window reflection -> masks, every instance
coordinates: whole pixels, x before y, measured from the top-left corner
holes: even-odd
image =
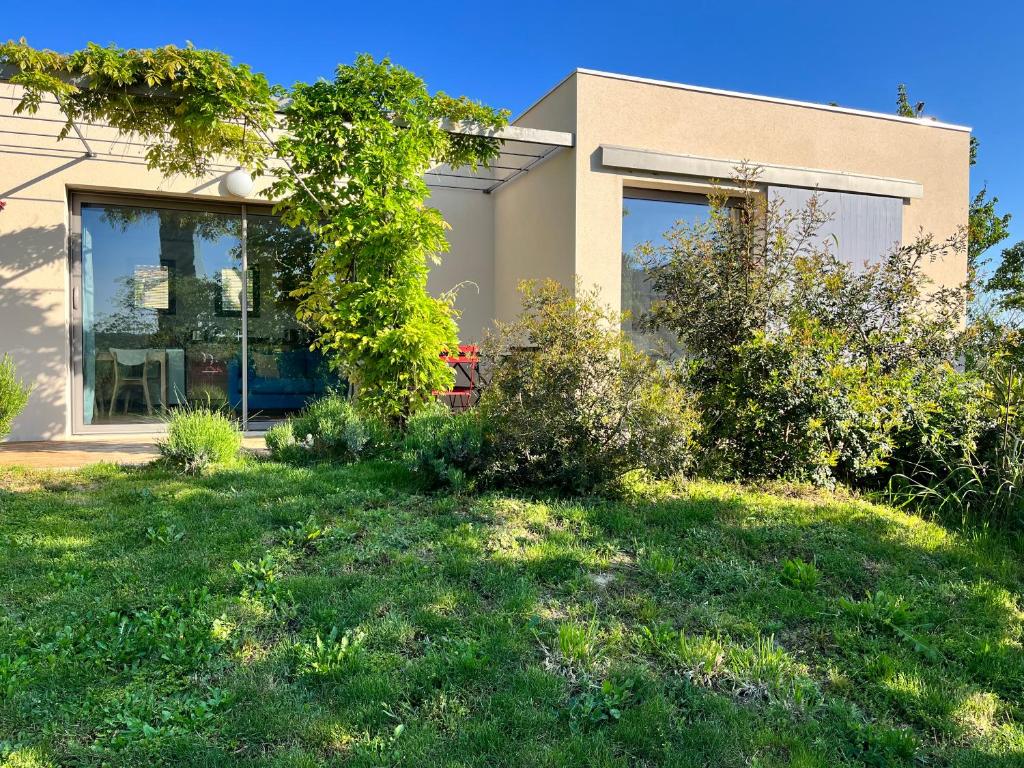
[[[623,201],[622,242],[621,310],[629,313],[623,323],[623,330],[637,347],[656,357],[673,359],[682,352],[675,334],[668,330],[640,331],[640,319],[647,314],[658,297],[650,283],[646,266],[650,259],[658,259],[657,247],[667,244],[664,235],[679,222],[691,224],[706,221],[710,216],[707,201],[695,195],[678,195],[627,191]],[[654,247],[653,251],[642,255],[637,249],[647,243]],[[631,193],[646,197],[631,197]]]
[[[321,353],[309,349],[314,334],[296,320],[297,299],[291,295],[309,273],[316,250],[315,241],[307,231],[287,228],[277,218],[265,215],[249,215],[247,219],[247,260],[251,276],[248,327],[248,405],[250,424],[257,428],[264,423],[271,422],[302,408],[312,399],[341,384],[337,374],[330,370]],[[230,369],[231,402],[241,401],[241,359]]]

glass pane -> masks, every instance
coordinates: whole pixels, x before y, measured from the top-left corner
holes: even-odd
[[[85,424],[118,424],[158,422],[167,410],[189,403],[231,408],[240,413],[241,398],[229,398],[230,367],[237,362],[241,336],[241,220],[239,215],[146,207],[88,203],[82,205],[82,265],[83,415]]]
[[[296,319],[297,300],[290,294],[308,275],[316,247],[315,242],[308,232],[283,226],[275,216],[249,214],[247,218],[247,258],[250,277],[249,292],[248,345],[249,354],[248,399],[249,427],[259,429],[304,407],[308,402],[340,384],[338,376],[330,371],[321,353],[309,350],[313,334]]]
[[[656,357],[674,358],[681,352],[675,334],[666,330],[642,332],[638,329],[639,320],[648,312],[657,297],[649,282],[647,273],[636,251],[637,246],[649,242],[655,247],[666,244],[664,236],[677,222],[697,223],[709,218],[709,207],[702,203],[623,198],[621,309],[631,314],[623,321],[623,329],[637,347]]]

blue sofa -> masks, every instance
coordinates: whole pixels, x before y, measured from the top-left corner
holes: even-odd
[[[251,353],[248,374],[248,391],[249,411],[272,410],[299,410],[312,400],[325,394],[328,389],[342,387],[343,381],[328,365],[319,352],[301,349],[275,353],[277,376],[258,376]],[[229,362],[228,369],[229,398],[232,408],[240,409],[242,400],[241,361],[237,357]]]

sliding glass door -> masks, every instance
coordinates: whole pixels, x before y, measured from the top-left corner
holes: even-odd
[[[329,387],[338,385],[338,377],[331,372],[319,352],[309,350],[313,335],[296,319],[297,299],[290,295],[309,271],[316,245],[307,232],[286,227],[271,215],[246,213],[246,253],[252,300],[248,303],[247,342],[247,412],[250,428],[260,429],[301,408],[310,400],[323,394]]]
[[[175,202],[146,202],[84,196],[75,200],[73,213],[77,246],[72,266],[74,319],[75,431],[136,432],[158,430],[171,410],[190,405],[224,410],[256,428],[297,411],[335,382],[320,356],[308,350],[312,334],[295,319],[295,299],[290,295],[309,267],[314,245],[308,236],[283,226],[271,215],[251,213],[241,206],[200,206]]]

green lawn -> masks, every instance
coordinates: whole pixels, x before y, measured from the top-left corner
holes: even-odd
[[[385,464],[305,469],[253,461],[192,480],[160,470],[99,467],[73,473],[0,472],[0,765],[457,765],[494,766],[715,765],[1024,765],[1024,558],[1000,537],[957,535],[931,523],[849,498],[698,483],[670,498],[626,503],[533,501],[496,495],[458,498],[419,495],[403,469]]]

